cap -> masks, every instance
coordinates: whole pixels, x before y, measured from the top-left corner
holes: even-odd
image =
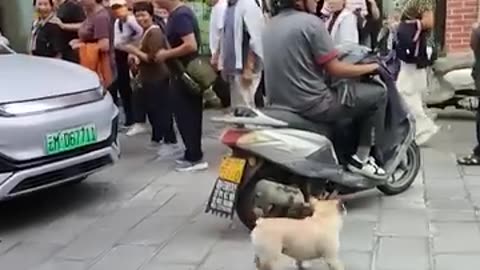
[[[125,0],[110,0],[110,5],[111,7],[118,6],[122,6],[127,5],[127,1]]]

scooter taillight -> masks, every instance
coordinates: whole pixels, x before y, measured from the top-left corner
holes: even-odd
[[[227,129],[221,136],[221,142],[224,144],[228,146],[236,146],[236,145],[238,141],[241,137],[249,132],[248,130],[240,129]]]

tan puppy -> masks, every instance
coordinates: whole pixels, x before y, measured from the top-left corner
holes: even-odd
[[[304,219],[274,218],[262,218],[257,221],[257,225],[251,233],[251,238],[255,253],[255,262],[258,270],[272,270],[275,262],[284,254],[296,260],[299,269],[303,269],[302,262],[319,258],[323,258],[331,270],[344,270],[343,264],[338,260],[339,242],[339,234],[342,227],[343,205],[337,200],[318,200],[313,198],[309,200],[313,211],[313,215]]]

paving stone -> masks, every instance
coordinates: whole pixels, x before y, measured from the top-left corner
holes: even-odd
[[[155,213],[154,213],[153,217],[170,217],[179,216],[188,217],[194,214],[198,211],[203,210],[201,205],[206,202],[208,198],[207,196],[203,197],[197,192],[181,192],[183,193],[178,193],[164,205]]]
[[[463,177],[468,190],[469,187],[480,187],[480,177],[476,176],[469,176],[467,175]]]
[[[453,199],[463,199],[467,198],[467,193],[463,182],[453,183],[447,183],[449,184],[441,183],[443,184],[438,183],[431,185],[426,185],[426,196],[428,200],[432,200]]]
[[[433,223],[432,225],[435,233],[434,240],[434,249],[435,253],[449,253],[472,252],[480,252],[480,231],[477,223]]]
[[[371,262],[371,253],[357,252],[341,252],[340,257],[341,260],[344,265],[345,269],[354,270],[370,270]]]
[[[87,270],[88,268],[88,262],[84,261],[77,261],[57,260],[51,260],[45,263],[44,263],[39,266],[35,266],[28,270]]]
[[[368,221],[354,220],[345,220],[342,231],[340,235],[341,246],[340,247],[342,251],[363,251],[367,252],[373,250],[374,238],[374,231],[376,224]]]
[[[154,185],[156,182],[153,184],[148,186],[137,194],[131,199],[124,204],[127,206],[143,206],[141,205],[150,206],[154,206],[161,207],[174,197],[177,193],[178,189],[174,187],[162,185],[158,187]]]
[[[381,219],[378,233],[381,235],[400,236],[429,236],[428,225],[428,215],[425,210],[409,209],[383,209],[381,215]]]
[[[157,210],[157,206],[133,206],[129,207],[120,208],[115,211],[104,217],[94,224],[94,227],[101,228],[115,228],[115,230],[121,230],[126,231],[132,228],[146,218],[150,216]]]
[[[456,178],[461,177],[460,173],[453,160],[452,163],[438,164],[432,165],[434,166],[424,165],[424,169],[425,175],[428,178],[433,177],[431,178],[440,177]]]
[[[426,208],[424,196],[424,192],[423,183],[419,186],[413,187],[403,193],[396,196],[385,196],[381,198],[381,208],[384,209],[422,209]]]
[[[462,169],[465,175],[472,176],[480,176],[480,168],[479,168],[475,166],[463,166]]]
[[[215,243],[220,240],[223,231],[228,225],[227,221],[222,222],[211,216],[202,213],[179,231],[157,255],[157,260],[169,264],[198,264],[203,261]]]
[[[429,257],[428,238],[393,238],[381,237],[379,245],[379,249],[377,254],[376,269],[389,270],[429,270]]]
[[[111,250],[102,258],[89,269],[92,270],[107,270],[111,269],[120,270],[134,270],[138,269],[152,258],[157,248],[141,246],[116,246]]]
[[[443,254],[435,256],[435,270],[451,270],[455,269],[468,270],[476,270],[480,269],[480,253],[476,254]]]
[[[4,240],[0,239],[0,255],[4,254],[6,252],[11,249],[16,245],[20,244],[19,241],[16,241],[12,239],[6,240]]]
[[[192,265],[172,264],[165,264],[159,263],[155,261],[149,262],[146,266],[141,268],[140,270],[196,270],[198,266]]]
[[[429,219],[434,222],[472,222],[476,220],[475,213],[473,210],[467,211],[444,210],[443,210],[433,210],[429,211]]]
[[[33,241],[43,243],[49,243],[61,245],[65,246],[73,240],[97,220],[94,218],[89,217],[73,216],[68,217],[60,220],[51,224],[47,227],[43,229],[39,230],[34,234],[27,238],[28,241]]]
[[[375,222],[379,221],[380,196],[378,192],[374,191],[368,191],[349,200],[345,203],[347,211],[346,219],[361,220]]]
[[[255,269],[254,264],[254,254],[253,249],[251,245],[248,241],[220,241],[213,247],[209,255],[199,269],[200,270],[215,270],[213,269],[221,270],[251,270]],[[282,263],[286,260],[282,260],[281,264]]]
[[[427,207],[431,209],[440,210],[470,210],[474,209],[472,204],[469,200],[465,199],[436,199],[434,200],[428,200],[427,203]]]
[[[65,248],[60,251],[56,256],[58,258],[80,260],[91,260],[96,258],[105,252],[113,247],[115,243],[125,232],[123,229],[120,230],[112,228],[107,228],[95,227],[90,229],[72,242]]]
[[[21,270],[32,269],[45,261],[53,255],[61,247],[53,244],[43,243],[28,242],[24,242],[10,250],[6,253],[0,256],[0,264],[2,269],[15,270]]]
[[[185,218],[181,217],[151,217],[145,220],[144,220],[133,229],[126,234],[118,243],[124,244],[143,245],[162,246],[168,240],[175,235],[174,234],[180,230],[182,225],[185,221]]]

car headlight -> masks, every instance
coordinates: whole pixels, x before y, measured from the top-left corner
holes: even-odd
[[[7,117],[21,116],[58,110],[98,101],[104,98],[103,92],[103,88],[90,90],[77,93],[45,98],[26,101],[6,103],[0,104],[0,116]]]

